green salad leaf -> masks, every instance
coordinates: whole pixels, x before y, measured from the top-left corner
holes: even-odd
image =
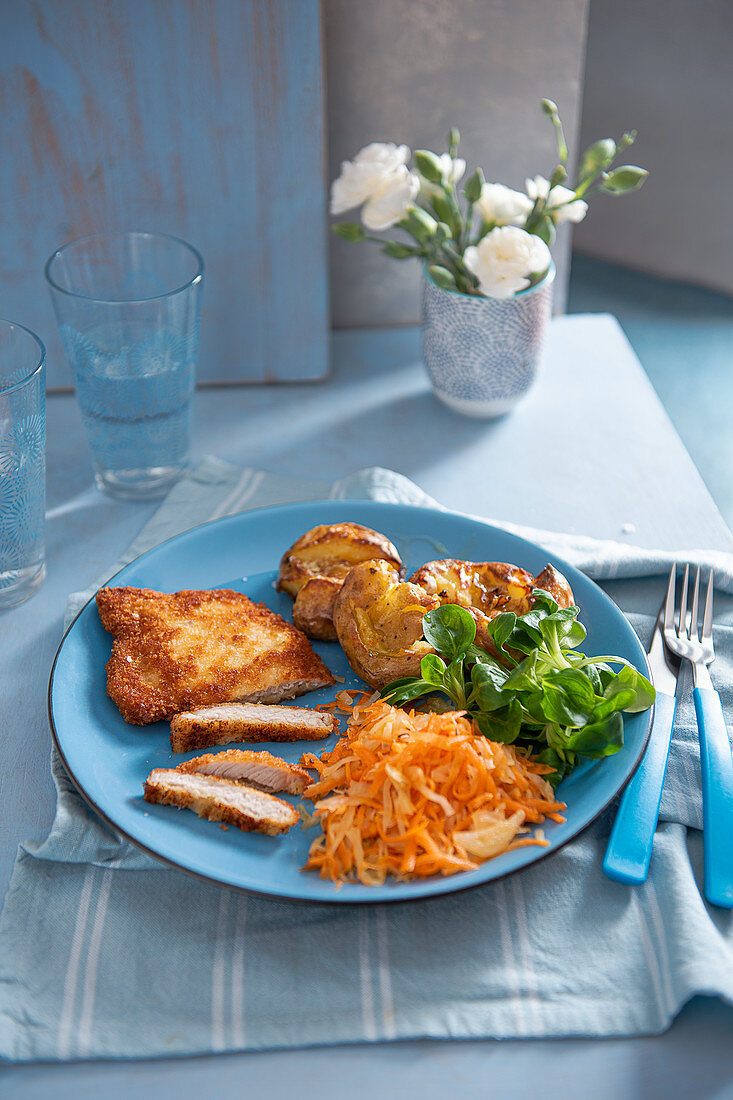
[[[532,609],[521,616],[505,611],[488,622],[487,631],[495,650],[493,654],[475,644],[476,624],[469,611],[458,605],[447,604],[427,612],[423,619],[423,637],[436,650],[421,659],[420,677],[408,677],[393,681],[381,691],[382,698],[397,706],[438,693],[475,720],[482,734],[494,741],[528,746],[537,759],[555,769],[548,778],[554,786],[572,770],[579,757],[598,759],[618,752],[623,744],[623,712],[634,713],[650,708],[656,695],[651,683],[623,657],[605,655],[590,657],[577,650],[586,637],[586,630],[578,619],[579,607],[560,608],[549,592],[537,588]]]

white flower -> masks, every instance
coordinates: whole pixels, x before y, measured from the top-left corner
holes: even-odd
[[[540,175],[536,175],[533,179],[526,178],[525,183],[527,194],[533,202],[538,198],[546,198],[549,191],[549,180]]]
[[[488,223],[494,222],[500,226],[509,225],[522,226],[534,203],[524,194],[498,183],[484,183],[476,207],[484,221]]]
[[[547,209],[552,212],[557,223],[567,222],[578,223],[584,219],[588,209],[588,205],[585,201],[575,198],[575,191],[560,185],[554,186],[550,192],[549,181],[545,178],[539,175],[525,181],[527,193],[533,201],[539,197],[547,199]]]
[[[466,160],[459,158],[451,159],[450,154],[446,153],[438,156],[438,159],[443,177],[446,182],[455,186],[462,178],[465,173],[466,165]]]
[[[361,149],[352,161],[343,161],[340,176],[333,182],[331,192],[331,214],[337,215],[361,205],[371,198],[380,185],[393,173],[403,168],[412,153],[406,145],[397,146],[393,143],[382,143],[374,142]]]
[[[575,192],[563,186],[558,185],[551,190],[549,197],[549,204],[558,223],[567,222],[578,223],[584,219],[588,209],[588,204],[583,200],[575,199]]]
[[[418,194],[420,183],[418,175],[409,171],[403,163],[397,170],[385,176],[381,183],[374,189],[371,196],[362,208],[361,219],[364,225],[372,231],[384,231],[402,219]]]
[[[482,292],[491,298],[508,298],[529,286],[529,276],[545,272],[549,266],[551,259],[548,247],[540,238],[518,227],[494,227],[477,245],[466,248],[464,258],[465,265],[477,278]]]

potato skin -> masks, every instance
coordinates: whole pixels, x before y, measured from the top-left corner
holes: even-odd
[[[297,593],[293,607],[293,624],[310,638],[328,641],[337,641],[337,635],[333,620],[334,603],[342,585],[341,581],[332,577],[318,576],[307,580]]]
[[[276,587],[280,591],[285,591],[294,598],[293,619],[295,625],[309,637],[324,640],[335,640],[337,636],[332,618],[334,601],[343,581],[353,567],[361,562],[373,560],[386,560],[400,572],[402,563],[398,552],[392,543],[382,534],[357,523],[344,522],[317,526],[303,534],[285,553],[281,559]]]
[[[422,639],[422,618],[427,611],[440,605],[440,600],[417,585],[400,580],[400,574],[393,564],[384,560],[373,560],[356,565],[348,574],[335,600],[333,619],[338,638],[353,670],[372,687],[379,688],[400,677],[419,675],[421,658],[434,650]]]

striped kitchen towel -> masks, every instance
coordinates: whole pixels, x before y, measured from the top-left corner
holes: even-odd
[[[682,700],[650,879],[635,890],[607,881],[599,870],[611,822],[606,815],[570,845],[519,875],[455,895],[407,905],[354,908],[291,904],[235,893],[164,868],[124,841],[86,807],[54,757],[58,810],[49,838],[36,848],[21,845],[0,927],[0,1056],[16,1061],[116,1057],[143,1057],[417,1037],[611,1036],[661,1032],[690,997],[701,992],[733,1000],[733,917],[705,905],[700,893],[702,858],[698,761],[692,710]],[[372,498],[435,506],[412,482],[388,470],[368,470],[330,486],[299,482],[209,459],[178,485],[111,573],[155,544],[203,521],[263,505],[322,498]],[[628,610],[649,611],[664,586],[637,579],[665,571],[670,555],[510,527],[595,576]],[[727,711],[733,700],[733,633],[730,613],[722,596],[716,677]],[[699,553],[700,561],[713,564],[725,590],[733,588],[730,556]],[[652,627],[647,614],[630,615],[643,639]],[[90,593],[69,600],[70,618]]]

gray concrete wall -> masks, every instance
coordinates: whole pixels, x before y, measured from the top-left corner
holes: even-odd
[[[628,154],[652,173],[640,193],[617,199],[598,196],[591,216],[575,231],[575,247],[584,252],[663,276],[678,278],[733,292],[733,3],[729,0],[591,0],[582,127],[582,144],[602,136],[615,136],[628,127],[639,129],[638,142]]]
[[[443,151],[449,126],[456,124],[464,135],[461,150],[471,169],[481,164],[488,179],[519,188],[527,175],[550,174],[556,158],[553,130],[538,106],[543,95],[558,102],[571,148],[577,150],[587,6],[587,0],[325,0],[329,182],[338,174],[340,162],[374,139]],[[398,262],[382,256],[375,246],[350,244],[334,237],[331,243],[331,290],[334,323],[339,327],[413,322],[418,321],[420,272],[416,263]],[[554,251],[559,271],[555,307],[563,303],[568,270],[569,230],[565,226]]]

